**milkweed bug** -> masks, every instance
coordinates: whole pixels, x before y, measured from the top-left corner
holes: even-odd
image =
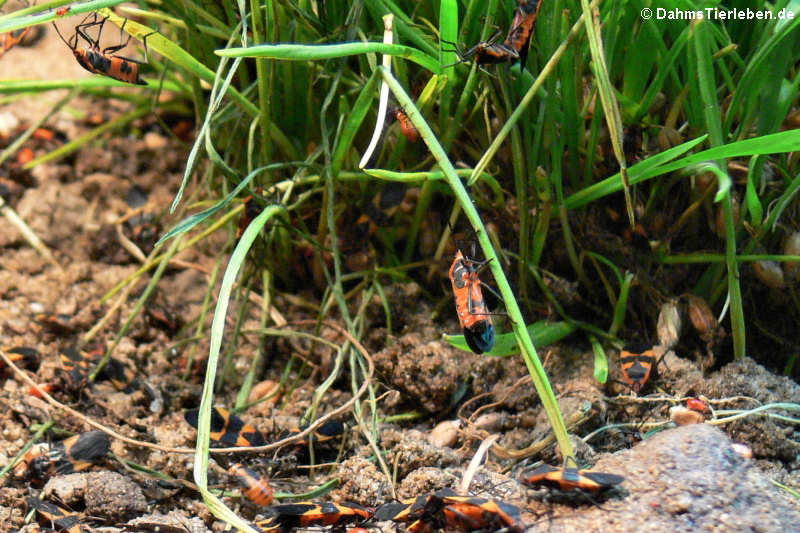
[[[624,477],[614,474],[596,472],[589,470],[579,470],[573,467],[556,468],[549,465],[542,465],[521,480],[524,484],[535,487],[542,486],[556,488],[563,490],[571,490],[576,489],[593,493],[599,493],[610,489],[624,481]]]
[[[521,69],[525,67],[528,50],[533,31],[543,0],[520,0],[519,4],[515,12],[511,27],[507,36],[503,44],[507,47],[515,50],[519,57]]]
[[[55,334],[68,335],[76,331],[76,327],[71,323],[72,319],[72,316],[68,314],[58,313],[44,313],[36,315],[35,320],[41,324],[45,328],[49,331]]]
[[[72,387],[77,388],[85,384],[93,366],[99,361],[103,353],[102,348],[89,352],[79,351],[71,347],[62,350],[60,354],[61,367],[67,374]],[[97,380],[108,380],[118,390],[127,394],[144,387],[143,382],[124,363],[112,357],[97,376]]]
[[[449,271],[449,275],[454,293],[457,313],[467,344],[474,353],[479,354],[491,350],[494,344],[494,327],[491,320],[491,315],[488,311],[482,295],[479,273],[489,263],[475,261],[465,256],[459,248]]]
[[[36,349],[27,347],[12,347],[10,348],[3,348],[3,351],[15,365],[30,369],[38,365],[42,355]],[[5,362],[0,359],[0,375],[3,375],[5,370]]]
[[[86,470],[106,456],[110,448],[110,442],[108,436],[100,431],[92,431],[73,436],[55,445],[40,444],[34,445],[23,457],[21,461],[15,468],[15,475],[19,478],[25,478],[36,484],[42,484],[52,476],[69,474]]]
[[[229,468],[229,472],[235,477],[243,489],[242,493],[250,500],[254,503],[261,506],[269,506],[273,501],[273,491],[267,480],[255,472],[239,463],[235,463]]]
[[[211,410],[211,430],[210,439],[224,445],[249,447],[250,446],[261,446],[267,444],[263,434],[226,409],[219,407],[213,407]],[[184,419],[194,428],[198,428],[198,408],[184,412]]]
[[[29,497],[25,499],[29,508],[36,511],[38,515],[40,524],[48,527],[52,527],[57,531],[64,533],[81,533],[82,529],[80,522],[80,516],[78,513],[56,504],[33,497]]]
[[[446,526],[463,531],[473,531],[478,530],[493,531],[500,530],[519,533],[524,529],[519,525],[520,511],[517,507],[500,501],[478,497],[457,495],[449,489],[442,489],[434,493],[434,497],[441,500],[443,518]]]
[[[344,433],[345,428],[342,422],[334,420],[328,420],[313,432],[315,442],[320,443],[325,442],[340,436]],[[288,430],[282,432],[279,437],[279,441],[290,437],[303,431],[308,426],[301,426],[301,427]],[[302,440],[295,443],[294,444],[298,446],[308,446],[308,440]]]
[[[124,82],[141,85],[148,85],[139,76],[139,66],[147,62],[146,58],[147,54],[146,40],[150,33],[143,38],[145,50],[145,58],[144,62],[114,54],[128,45],[133,36],[129,35],[125,43],[100,49],[99,41],[101,33],[107,18],[98,19],[97,13],[90,13],[82,22],[75,27],[75,34],[69,41],[64,38],[58,29],[57,25],[53,22],[56,31],[62,40],[71,50],[77,61],[83,68],[92,73],[99,74]],[[87,29],[94,26],[99,26],[97,39],[93,39],[86,33]],[[87,42],[87,46],[78,46],[80,37]],[[124,28],[127,18],[120,30],[121,36]],[[90,22],[86,22],[90,17],[94,17]]]
[[[63,6],[65,7],[58,8],[56,11],[56,15],[59,16],[63,16],[67,14],[71,9],[71,6]]]
[[[637,344],[633,344],[627,346],[620,351],[620,364],[624,382],[637,394],[641,391],[650,378],[657,374],[657,366],[663,356],[657,359],[653,348],[645,345]]]
[[[31,26],[25,28],[0,35],[0,57],[23,40],[31,29]]]
[[[351,503],[339,504],[328,502],[294,502],[296,503],[283,504],[272,506],[269,510],[276,515],[265,524],[267,530],[276,529],[285,532],[299,527],[322,526],[333,526],[340,527],[351,523],[369,520],[374,515],[374,510]]]
[[[454,52],[458,55],[459,60],[456,64],[462,63],[468,61],[474,57],[475,62],[479,65],[496,64],[513,61],[519,59],[519,53],[513,48],[503,43],[496,42],[501,35],[499,30],[486,41],[478,43],[466,51],[461,51],[455,43],[443,40],[442,42],[454,46]],[[454,65],[447,65],[448,67]]]
[[[398,107],[391,110],[392,113],[399,124],[403,134],[409,142],[414,143],[418,142],[419,138],[419,133],[417,129],[411,121],[408,116],[402,108]]]

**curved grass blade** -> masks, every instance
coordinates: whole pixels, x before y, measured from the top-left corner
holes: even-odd
[[[216,372],[224,331],[225,321],[233,287],[239,272],[246,258],[248,252],[263,226],[273,217],[286,211],[283,206],[273,205],[266,207],[251,223],[244,232],[233,252],[223,277],[210,332],[210,348],[207,368],[198,416],[197,440],[193,476],[205,503],[215,516],[244,531],[255,531],[208,490],[208,481],[207,477],[210,441],[210,428],[211,410]]]
[[[266,58],[293,61],[310,61],[345,57],[370,53],[397,56],[418,64],[436,74],[440,73],[440,66],[438,60],[411,47],[403,45],[392,45],[376,42],[353,42],[340,44],[320,45],[288,44],[265,44],[252,46],[244,48],[232,48],[216,50],[216,54],[223,57],[256,58]]]

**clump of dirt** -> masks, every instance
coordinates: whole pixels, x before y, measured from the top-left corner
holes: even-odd
[[[429,340],[431,331],[406,333],[375,355],[375,363],[378,370],[391,387],[401,390],[412,403],[431,413],[440,412],[455,403],[460,386],[465,383],[474,359],[474,354],[467,355],[440,340]]]

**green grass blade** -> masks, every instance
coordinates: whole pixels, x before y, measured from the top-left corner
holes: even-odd
[[[632,185],[660,175],[674,171],[693,164],[716,159],[789,152],[800,150],[800,130],[790,130],[769,135],[738,141],[704,150],[667,164],[665,162],[687,151],[707,138],[703,136],[686,142],[645,160],[629,169]],[[619,174],[615,174],[566,198],[565,203],[568,209],[573,209],[619,191],[622,187]],[[652,160],[657,160],[657,164],[653,164]]]
[[[265,58],[292,61],[311,61],[361,55],[372,53],[396,56],[416,63],[434,73],[439,74],[441,69],[438,60],[414,48],[404,45],[386,44],[378,42],[354,42],[350,43],[323,45],[283,44],[269,44],[259,45],[243,48],[232,48],[216,50],[216,54],[222,57],[255,58]]]
[[[266,207],[248,226],[232,254],[222,280],[211,328],[208,364],[198,418],[198,432],[193,476],[206,504],[214,515],[232,525],[245,531],[255,531],[227,507],[222,501],[208,491],[208,481],[207,476],[210,440],[210,422],[214,385],[220,350],[224,334],[225,321],[232,290],[239,272],[254,241],[265,224],[273,217],[285,211],[282,206],[272,205]]]

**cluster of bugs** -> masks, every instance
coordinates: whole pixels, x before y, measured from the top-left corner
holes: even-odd
[[[270,518],[249,524],[262,533],[288,533],[299,528],[331,526],[336,530],[343,530],[345,526],[354,525],[347,533],[366,533],[366,528],[377,522],[392,521],[403,526],[412,533],[430,533],[437,530],[464,531],[504,531],[521,533],[525,528],[520,519],[521,511],[518,507],[499,500],[458,494],[447,487],[409,500],[388,502],[373,509],[349,502],[333,503],[329,502],[303,501],[284,504],[274,504],[274,493],[267,479],[240,463],[233,463],[227,471],[241,484],[243,496],[258,506],[266,507]],[[577,494],[597,496],[605,494],[625,480],[622,476],[565,466],[561,468],[544,465],[519,479],[523,484],[535,488],[556,489]],[[232,446],[251,446],[264,444],[266,440],[263,434],[224,408],[214,407],[211,414],[211,438],[214,444]],[[322,442],[340,436],[344,427],[338,422],[324,425],[315,431],[315,438]],[[185,412],[185,419],[193,428],[197,426],[198,410]],[[281,433],[281,439],[301,430],[295,429]],[[583,499],[575,498],[573,503],[583,503]]]
[[[510,29],[504,41],[498,42],[501,35],[500,29],[488,40],[479,43],[465,51],[461,51],[454,42],[442,41],[452,46],[459,57],[459,63],[467,61],[473,58],[478,65],[486,65],[520,61],[520,65],[524,68],[528,52],[529,45],[542,2],[542,0],[519,0]]]

